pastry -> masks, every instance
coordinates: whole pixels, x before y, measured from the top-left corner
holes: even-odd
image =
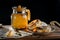
[[[29,23],[28,27],[29,29],[34,31],[34,33],[37,29],[37,27],[41,26],[41,24],[42,22],[38,19],[34,20],[33,21]]]
[[[37,20],[32,20],[34,21],[30,22],[28,26],[29,30],[30,30],[34,32],[50,32],[51,31],[51,27],[49,26],[48,25],[48,24],[38,19],[35,19]]]

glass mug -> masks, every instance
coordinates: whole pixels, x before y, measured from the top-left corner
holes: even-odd
[[[27,7],[21,7],[19,4],[18,8],[16,7],[11,8],[13,9],[13,12],[11,16],[11,26],[16,29],[24,29],[28,27],[28,22],[30,19],[30,10],[28,9],[25,8]],[[19,12],[19,13],[18,14],[18,12]]]

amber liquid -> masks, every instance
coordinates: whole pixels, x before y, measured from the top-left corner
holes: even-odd
[[[12,17],[11,24],[14,28],[18,29],[27,28],[28,24],[28,20],[27,15],[24,17],[22,16],[25,16],[19,13],[17,14],[12,14]]]

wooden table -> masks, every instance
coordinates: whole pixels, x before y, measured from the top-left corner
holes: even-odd
[[[28,36],[21,38],[14,38],[2,39],[5,40],[39,40],[43,39],[44,40],[49,39],[47,40],[52,39],[60,39],[60,32],[54,32],[56,33],[52,33],[48,35],[44,36],[37,36],[31,35],[33,36]],[[59,29],[59,31],[60,31],[60,30]]]
[[[60,29],[56,30],[58,31],[48,34],[50,35],[42,36],[35,36],[33,35],[20,38],[14,38],[2,39],[5,40],[39,40],[44,39],[42,40],[49,39],[60,39]]]

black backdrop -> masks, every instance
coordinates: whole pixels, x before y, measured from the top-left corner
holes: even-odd
[[[51,1],[45,0],[0,0],[0,23],[4,24],[5,25],[10,24],[10,20],[11,22],[10,17],[10,16],[12,13],[12,9],[10,9],[14,6],[20,5],[25,6],[29,9],[31,10],[31,20],[38,19],[39,19],[48,23],[51,21],[55,20],[59,22],[60,22],[60,13],[59,15],[60,11],[60,0],[52,0],[54,1],[50,0]]]

